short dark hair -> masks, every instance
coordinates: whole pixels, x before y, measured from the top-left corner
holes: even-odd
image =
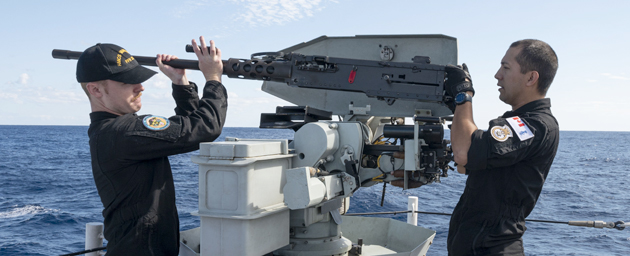
[[[538,92],[542,95],[546,95],[547,91],[551,84],[558,68],[558,59],[554,50],[546,43],[542,41],[534,39],[525,39],[514,42],[509,47],[521,47],[521,51],[516,57],[517,62],[521,68],[521,73],[525,74],[526,72],[533,71],[537,71],[539,75]]]

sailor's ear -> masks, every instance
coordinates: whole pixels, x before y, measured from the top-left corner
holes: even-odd
[[[86,85],[87,92],[89,93],[91,97],[97,98],[101,98],[103,95],[104,90],[103,86],[101,82],[88,82]]]
[[[533,86],[537,84],[538,84],[539,77],[539,73],[536,71],[530,71],[526,74],[528,75],[527,86]]]

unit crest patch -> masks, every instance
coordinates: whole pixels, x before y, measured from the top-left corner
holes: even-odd
[[[491,128],[491,136],[496,140],[500,142],[505,142],[508,138],[513,137],[513,135],[511,129],[506,125],[501,126],[495,126]]]
[[[143,125],[147,128],[154,131],[159,131],[164,130],[170,126],[170,122],[167,118],[159,116],[155,116],[149,115],[151,116],[146,116],[143,120]]]

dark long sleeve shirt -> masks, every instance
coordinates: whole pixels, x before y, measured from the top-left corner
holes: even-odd
[[[211,80],[203,87],[203,97],[199,99],[196,85],[173,85],[173,96],[176,102],[175,115],[168,118],[159,116],[128,114],[120,116],[105,112],[94,112],[90,114],[91,123],[88,131],[94,179],[104,207],[103,213],[105,229],[103,234],[108,241],[107,251],[108,255],[177,255],[178,251],[179,224],[175,202],[174,184],[168,156],[193,151],[199,149],[199,143],[213,141],[219,136],[225,122],[227,107],[227,94],[223,84]]]

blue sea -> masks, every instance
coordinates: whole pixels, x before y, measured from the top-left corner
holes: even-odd
[[[84,248],[85,224],[89,222],[102,222],[102,207],[92,177],[86,126],[0,126],[0,255],[57,255],[80,251]],[[557,155],[537,205],[529,219],[562,221],[577,220],[630,221],[630,132],[590,132],[562,131]],[[560,224],[528,222],[524,242],[526,255],[630,255],[630,228],[623,230],[576,227]],[[391,186],[387,186],[384,207],[380,206],[383,185],[359,189],[352,198],[350,212],[406,211],[407,196],[419,197],[421,211],[451,213],[464,188],[466,177],[453,171],[439,183],[405,191]],[[193,152],[170,157],[174,174],[181,231],[199,226],[199,218],[190,214],[198,209],[198,166],[189,160]],[[427,255],[447,255],[446,246],[449,216],[419,214],[418,225],[438,231]],[[226,137],[292,139],[294,133],[289,130],[269,130],[254,128],[225,128],[219,142]],[[405,221],[406,214],[378,216]]]

